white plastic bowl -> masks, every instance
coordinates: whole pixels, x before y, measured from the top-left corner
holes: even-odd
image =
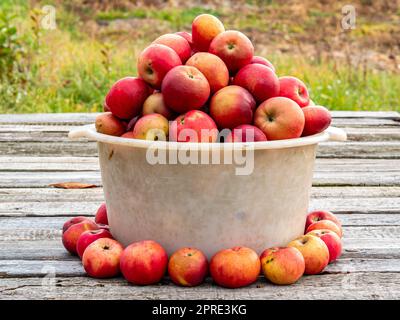
[[[68,136],[73,139],[84,137],[98,142],[100,165],[109,222],[113,236],[124,245],[140,240],[151,239],[161,243],[169,254],[180,248],[189,246],[199,248],[209,257],[221,249],[239,245],[252,248],[259,253],[266,248],[273,246],[283,246],[303,233],[308,208],[317,144],[326,141],[346,141],[346,133],[341,129],[330,127],[322,133],[307,137],[295,139],[252,143],[196,143],[156,142],[115,137],[97,133],[93,124],[72,130]],[[196,150],[208,154],[216,152],[222,155],[223,150],[254,150],[254,169],[251,175],[237,175],[237,164],[150,164],[146,159],[146,151],[154,147],[169,154],[184,149]]]

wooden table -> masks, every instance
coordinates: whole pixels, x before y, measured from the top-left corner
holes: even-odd
[[[66,253],[60,241],[62,223],[69,217],[76,215],[92,215],[103,199],[96,148],[96,144],[83,141],[68,141],[67,133],[72,127],[93,122],[94,114],[0,115],[0,299],[167,299],[171,298],[186,299],[298,299],[375,299],[400,297],[400,114],[395,112],[334,112],[334,125],[344,128],[348,134],[349,141],[345,143],[324,143],[319,148],[313,183],[311,209],[326,208],[337,214],[344,224],[344,253],[339,261],[329,266],[323,274],[315,276],[306,276],[293,286],[274,286],[261,279],[250,287],[234,290],[223,289],[211,284],[210,280],[196,288],[176,288],[167,278],[160,285],[143,287],[132,286],[122,279],[98,280],[85,276],[79,260]],[[49,184],[68,181],[75,181],[95,184],[96,188],[74,190],[53,188]]]

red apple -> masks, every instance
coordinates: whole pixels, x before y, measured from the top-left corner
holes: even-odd
[[[305,229],[306,231],[308,227],[315,222],[323,220],[328,220],[332,221],[340,227],[341,227],[341,223],[339,220],[332,212],[328,211],[324,211],[318,210],[320,211],[315,211],[311,212],[307,215]]]
[[[83,216],[78,216],[70,219],[64,223],[62,231],[63,233],[71,226],[78,223],[88,220],[91,220],[87,217]]]
[[[195,18],[192,24],[192,35],[193,45],[196,51],[208,51],[211,41],[219,34],[225,31],[224,26],[220,20],[214,16],[209,14],[201,14]]]
[[[100,229],[96,230],[89,230],[82,233],[79,237],[77,243],[76,251],[77,251],[79,257],[82,258],[84,253],[84,252],[89,245],[98,239],[103,238],[112,238],[111,234],[108,230],[104,229]]]
[[[120,273],[119,265],[121,256],[123,251],[122,245],[115,240],[107,238],[100,238],[95,241],[88,246],[84,252],[82,259],[83,266],[88,275],[95,278],[108,278],[116,276]]]
[[[329,263],[333,262],[339,258],[342,252],[342,243],[340,237],[334,232],[330,230],[326,229],[321,229],[323,230],[315,230],[311,231],[307,234],[319,237],[320,239],[324,241],[324,242],[328,248],[329,252]]]
[[[163,94],[160,92],[156,92],[149,96],[145,101],[143,105],[143,109],[142,111],[143,115],[147,115],[149,114],[156,113],[160,114],[166,118],[166,119],[171,120],[176,117],[175,113],[167,107],[165,103],[164,102]]]
[[[168,262],[168,258],[167,254],[161,245],[154,241],[148,240],[137,242],[126,247],[122,254],[120,262],[120,268],[125,279],[134,284],[141,285],[147,285],[154,284],[160,281],[166,272]]]
[[[168,272],[171,279],[174,283],[178,285],[191,287],[196,286],[202,283],[207,274],[208,270],[208,262],[206,257],[200,250],[193,248],[183,248],[173,253],[169,260],[168,267]]]
[[[182,63],[184,63],[188,60],[191,55],[191,48],[189,42],[181,36],[176,34],[164,34],[156,39],[153,43],[158,44],[166,45],[172,49],[177,53],[180,58]]]
[[[170,128],[170,141],[187,142],[216,142],[218,137],[218,130],[216,125],[212,118],[207,114],[199,110],[192,110],[183,115],[180,115],[175,121],[171,123]]]
[[[95,123],[96,131],[100,133],[115,136],[119,136],[125,132],[126,131],[126,127],[124,123],[110,112],[106,112],[108,113],[104,113],[97,116],[96,117]]]
[[[215,93],[222,88],[228,85],[229,81],[229,72],[225,64],[218,56],[205,52],[197,52],[186,62],[186,66],[187,65],[195,67],[205,76],[209,83],[211,93]]]
[[[134,139],[139,139],[156,141],[158,140],[165,141],[168,135],[169,127],[169,123],[167,119],[160,114],[154,113],[152,114],[146,115],[139,119],[136,123],[133,130],[133,135]]]
[[[213,279],[218,285],[229,288],[237,288],[249,285],[256,281],[260,272],[260,261],[256,252],[249,248],[243,247],[234,247],[234,248],[222,250],[215,254],[212,258],[210,264],[210,272]]]
[[[266,66],[270,68],[275,72],[275,68],[271,62],[265,58],[260,56],[253,56],[253,57],[250,63],[255,64],[261,64]]]
[[[240,125],[247,124],[251,124],[253,120],[253,113],[256,107],[256,103],[252,95],[245,89],[239,86],[234,85],[225,87],[214,94],[210,102],[210,114],[220,129],[227,128],[232,129]]]
[[[232,130],[232,133],[227,137],[226,142],[249,142],[266,141],[267,139],[264,133],[258,128],[254,126],[250,125],[240,125]]]
[[[169,108],[178,113],[184,113],[188,111],[201,108],[207,101],[210,95],[210,87],[206,78],[197,68],[190,66],[178,66],[171,70],[165,77],[162,84],[162,90],[164,101]]]
[[[303,131],[301,136],[307,136],[319,133],[323,131],[328,128],[331,122],[331,115],[329,111],[325,107],[319,106],[307,106],[302,108],[305,118],[305,123]]]
[[[251,62],[253,56],[254,50],[253,44],[251,42],[244,34],[238,31],[230,30],[221,33],[214,38],[211,43],[209,48],[209,52],[218,56],[224,61],[229,71],[232,75],[234,74],[243,67]]]
[[[296,282],[303,276],[305,269],[305,261],[300,251],[293,247],[275,247],[273,248],[267,249],[262,253],[260,257],[262,270],[265,277],[272,283],[282,285],[288,285]]]
[[[330,230],[334,232],[340,237],[342,237],[342,228],[333,222],[329,220],[321,220],[316,222],[315,222],[308,226],[306,233],[309,233],[310,231],[322,229],[326,229]]]
[[[137,68],[139,76],[153,87],[157,89],[161,88],[161,84],[166,74],[173,68],[182,64],[181,60],[178,55],[174,50],[167,46],[160,44],[151,44],[141,53],[138,59],[138,63]]]
[[[123,138],[132,139],[134,139],[134,136],[132,131],[128,131],[130,132],[127,132],[120,136]]]
[[[98,224],[103,224],[108,225],[108,221],[107,212],[106,204],[104,202],[98,209],[95,216],[95,222]]]
[[[127,77],[121,79],[114,83],[107,95],[105,99],[105,103],[113,115],[121,119],[130,119],[136,116],[140,113],[143,103],[148,96],[151,92],[151,90],[144,80],[134,77]]]
[[[77,253],[76,249],[76,245],[79,238],[82,233],[89,230],[97,230],[99,229],[96,223],[90,220],[85,220],[81,222],[76,224],[71,225],[63,234],[62,237],[62,242],[67,251],[68,251],[72,254],[76,254]]]
[[[256,109],[254,119],[254,124],[264,132],[268,140],[276,140],[296,138],[300,137],[304,127],[304,115],[300,107],[293,101],[284,97],[275,97],[267,100],[260,104],[258,108]]]
[[[309,94],[307,88],[304,83],[300,80],[294,77],[289,76],[279,77],[280,89],[279,96],[284,97],[291,99],[297,103],[301,107],[306,107],[309,103]]]
[[[191,33],[184,31],[179,31],[181,32],[176,32],[175,34],[180,36],[182,37],[188,42],[191,47],[193,47],[193,42]]]
[[[234,84],[242,87],[248,90],[253,96],[258,103],[260,103],[268,99],[279,95],[279,80],[273,70],[268,67],[264,65],[258,64],[249,64],[240,69],[234,78]]]
[[[322,272],[327,265],[329,261],[329,250],[324,241],[317,237],[312,235],[304,235],[290,242],[287,246],[297,248],[302,254],[304,258],[305,264],[305,274],[318,274]]]

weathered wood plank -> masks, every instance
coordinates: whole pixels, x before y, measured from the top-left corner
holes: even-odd
[[[400,299],[400,274],[392,272],[385,273],[369,272],[368,273],[332,274],[327,275],[307,276],[301,278],[299,282],[290,286],[273,286],[261,278],[254,284],[248,287],[234,290],[221,288],[211,284],[209,279],[205,284],[195,288],[178,287],[165,280],[160,285],[146,286],[132,286],[120,278],[105,280],[99,280],[83,277],[75,277],[71,278],[59,277],[51,279],[51,276],[44,279],[40,278],[17,278],[3,279],[0,283],[0,293],[2,298],[13,299],[97,299],[105,300],[110,299],[230,299],[234,300],[249,299],[376,299]]]

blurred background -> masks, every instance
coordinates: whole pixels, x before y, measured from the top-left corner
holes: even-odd
[[[313,101],[334,110],[400,110],[400,0],[354,0],[344,1],[322,0],[264,0],[212,1],[154,0],[145,1],[125,0],[92,0],[46,1],[0,0],[0,113],[71,112],[90,112],[101,111],[104,97],[112,83],[122,77],[136,74],[136,58],[142,49],[161,34],[183,30],[190,31],[193,18],[202,13],[210,13],[219,17],[228,29],[237,29],[245,33],[254,43],[256,54],[266,57],[275,65],[278,75],[293,75],[303,80],[308,85]]]

